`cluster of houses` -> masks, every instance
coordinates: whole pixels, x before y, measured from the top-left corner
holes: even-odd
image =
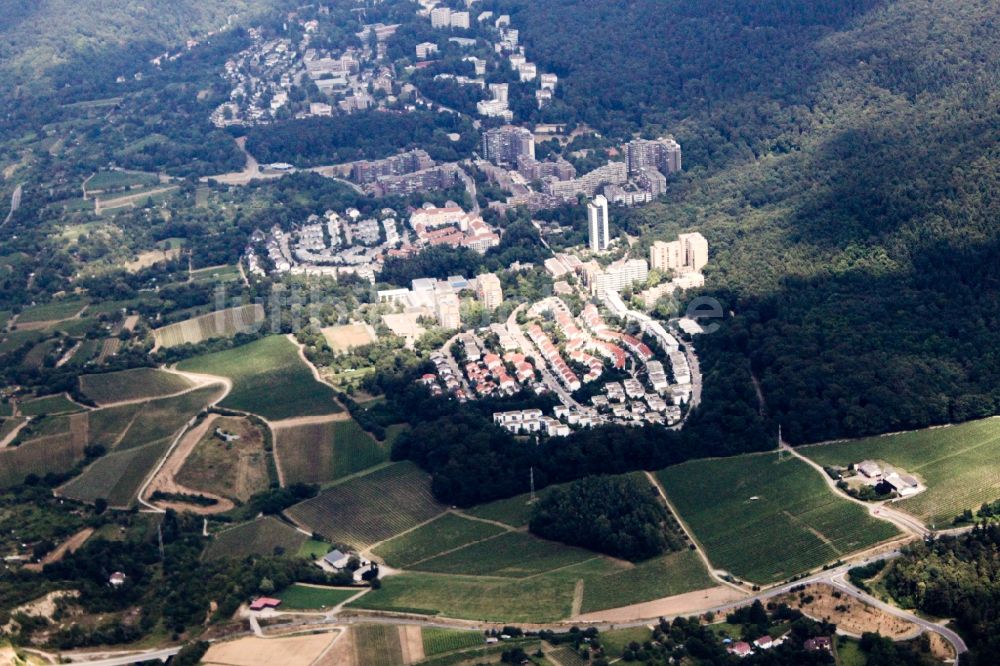
[[[482,254],[492,247],[499,245],[500,238],[496,231],[477,214],[465,212],[456,202],[450,201],[440,208],[428,203],[412,213],[409,220],[409,225],[417,238],[414,244],[416,251],[425,247],[443,246],[468,248]]]
[[[386,55],[386,40],[394,34],[399,25],[368,25],[358,34],[364,46],[330,50],[311,47],[320,28],[319,20],[304,20],[291,16],[302,30],[302,39],[297,44],[286,38],[265,39],[261,28],[250,28],[251,45],[226,62],[222,76],[232,87],[229,100],[217,107],[210,118],[219,127],[234,125],[248,126],[268,123],[285,114],[282,110],[290,104],[293,87],[309,78],[321,95],[293,114],[295,118],[330,116],[335,112],[350,113],[364,110],[383,104],[372,94],[377,91],[384,92],[383,100],[393,101],[394,77],[392,68],[377,62]],[[376,38],[375,51],[371,49],[368,38],[373,33]]]
[[[348,208],[343,215],[329,209],[323,216],[311,215],[305,223],[287,233],[276,225],[267,233],[258,231],[253,234],[245,253],[245,260],[251,273],[262,275],[267,273],[257,253],[257,247],[261,247],[275,273],[334,276],[352,274],[372,281],[388,257],[405,254],[409,239],[405,230],[400,231],[394,210],[387,208],[380,211],[378,218],[365,218],[356,208]]]

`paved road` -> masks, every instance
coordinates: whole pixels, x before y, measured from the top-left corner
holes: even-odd
[[[558,395],[563,404],[571,408],[579,409],[580,405],[550,371],[544,358],[522,331],[517,321],[517,314],[528,304],[521,304],[512,312],[507,321],[507,329],[513,339],[527,356],[532,356],[539,361],[539,370],[542,374],[543,382],[551,391]]]
[[[88,661],[86,657],[79,658],[71,655],[61,655],[70,659],[70,663],[79,664],[86,664],[89,666],[127,666],[142,661],[156,660],[165,661],[175,655],[180,651],[180,647],[172,647],[163,649],[138,653],[131,653],[127,655],[103,658]]]

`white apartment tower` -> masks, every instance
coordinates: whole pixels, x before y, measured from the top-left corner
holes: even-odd
[[[587,206],[588,216],[589,244],[591,251],[598,253],[606,251],[610,243],[609,225],[608,200],[602,195],[597,195]]]
[[[681,274],[692,273],[698,273],[708,262],[708,243],[702,234],[696,232],[678,235],[678,240],[669,242],[659,241],[654,242],[650,251],[650,263],[653,269]]]
[[[489,273],[478,276],[477,281],[477,295],[485,308],[490,311],[494,310],[502,304],[503,300],[502,287],[499,279],[495,274]]]
[[[483,133],[482,144],[484,158],[497,165],[515,169],[519,157],[523,156],[534,159],[535,155],[534,137],[530,131],[524,128],[509,125],[489,130]]]

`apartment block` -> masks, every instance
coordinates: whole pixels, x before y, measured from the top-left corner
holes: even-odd
[[[682,274],[687,273],[698,273],[708,262],[708,242],[699,232],[680,234],[678,240],[669,242],[659,241],[654,242],[650,252],[650,263],[654,269]]]

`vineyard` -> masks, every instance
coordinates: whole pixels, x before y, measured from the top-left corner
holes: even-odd
[[[82,393],[99,405],[134,400],[155,398],[178,393],[192,387],[192,383],[182,376],[152,368],[139,368],[112,373],[83,375],[79,377],[80,389]]]
[[[384,443],[377,442],[353,420],[346,420],[279,428],[275,430],[276,449],[287,484],[296,482],[324,484],[388,461],[389,453]]]
[[[129,507],[134,499],[140,486],[159,459],[165,454],[170,443],[170,438],[105,455],[92,464],[80,475],[62,487],[59,491],[61,495],[82,501],[92,502],[100,498],[106,499],[111,507]]]
[[[484,644],[484,635],[476,631],[472,631],[426,627],[422,630],[422,637],[425,656],[429,657],[440,654],[460,650],[474,648]]]
[[[582,612],[586,613],[629,605],[712,587],[715,583],[708,574],[699,556],[691,550],[683,550],[658,557],[638,564],[632,568],[601,576],[585,578]]]
[[[68,398],[65,394],[59,394],[43,397],[24,402],[20,406],[20,411],[23,416],[36,416],[46,414],[53,415],[82,411],[82,407]]]
[[[774,455],[752,455],[723,459],[694,461],[662,470],[658,475],[674,505],[704,547],[713,564],[738,576],[757,583],[777,582],[896,536],[898,532],[891,524],[871,518],[864,508],[837,497],[826,485],[819,473],[800,460],[789,457],[781,461]]]
[[[522,578],[583,562],[598,557],[592,552],[540,539],[529,534],[520,532],[508,532],[501,535],[422,562],[412,568],[428,572],[467,575]]]
[[[263,517],[216,534],[205,553],[207,560],[227,557],[241,559],[250,555],[296,554],[308,537],[292,527],[272,517]]]
[[[232,390],[222,402],[221,406],[256,414],[272,421],[301,416],[338,413],[343,411],[335,401],[334,392],[330,387],[315,380],[312,373],[302,360],[295,345],[283,336],[271,336],[239,347],[186,360],[177,365],[180,370],[226,377],[233,381]]]
[[[239,333],[251,332],[257,330],[266,317],[262,305],[256,304],[221,310],[198,317],[179,322],[154,330],[153,335],[161,347],[172,347],[184,344],[197,344],[209,339],[221,337],[231,337]]]
[[[367,666],[403,666],[402,649],[398,627],[393,625],[360,625],[353,628],[358,663]]]
[[[285,512],[297,522],[335,542],[342,542],[361,548],[374,544],[429,520],[445,510],[431,495],[429,477],[412,463],[398,463],[363,476],[352,478],[329,488],[313,498],[292,507]]]
[[[17,320],[18,324],[67,320],[73,317],[88,305],[89,301],[81,299],[67,299],[65,300],[56,300],[49,303],[38,305],[27,309],[19,315]]]
[[[47,419],[49,427],[34,434],[21,434],[23,441],[19,446],[0,449],[0,488],[18,484],[31,474],[42,476],[50,472],[58,473],[65,472],[71,469],[84,458],[84,449],[87,445],[86,430],[87,413],[81,413],[70,417],[52,418]]]
[[[883,461],[908,473],[917,475],[927,486],[926,490],[912,497],[896,502],[895,506],[939,527],[948,527],[952,519],[967,509],[976,509],[983,503],[1000,499],[1000,475],[995,464],[1000,452],[1000,418],[992,418],[958,425],[826,445],[802,447],[799,451],[820,464],[846,466],[867,459]]]
[[[471,543],[492,537],[504,532],[503,528],[492,524],[468,519],[451,513],[446,513],[426,525],[387,541],[376,548],[373,553],[382,558],[390,567],[405,568],[444,552],[460,548]]]

